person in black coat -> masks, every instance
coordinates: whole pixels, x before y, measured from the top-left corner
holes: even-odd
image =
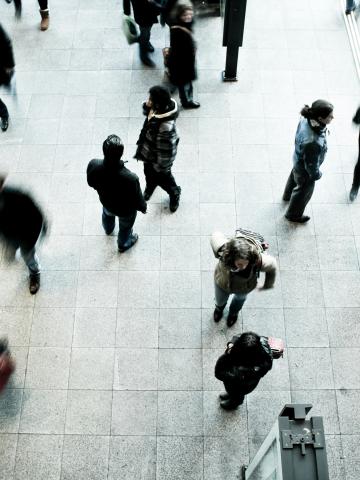
[[[118,246],[120,252],[124,252],[133,246],[138,239],[138,235],[133,233],[132,229],[137,215],[137,210],[145,214],[147,209],[147,205],[143,197],[138,177],[125,167],[124,163],[121,159],[123,153],[124,147],[120,138],[115,135],[110,135],[103,143],[104,160],[93,159],[89,163],[87,169],[87,181],[89,186],[95,189],[98,193],[100,201],[103,205],[102,224],[106,234],[110,235],[113,231],[115,227],[115,216],[117,216],[119,221]]]
[[[184,108],[199,108],[201,104],[193,100],[193,90],[192,81],[197,78],[195,62],[196,52],[196,47],[192,32],[193,18],[193,9],[188,5],[179,4],[177,7],[174,24],[170,27],[170,52],[168,60],[168,68],[171,83],[178,87],[179,91],[180,100]]]
[[[267,341],[266,337],[261,337],[252,332],[246,332],[238,336],[234,336],[228,344],[225,353],[218,358],[215,368],[215,377],[220,380],[223,381],[226,393],[220,395],[221,402],[220,403],[221,407],[227,410],[235,409],[243,403],[245,396],[254,390],[263,376],[272,368],[272,363],[273,359],[271,350]]]
[[[7,257],[12,260],[15,256],[16,250],[20,248],[21,254],[29,270],[30,276],[30,281],[29,288],[31,294],[35,294],[39,289],[40,285],[40,266],[35,247],[39,238],[46,230],[46,222],[43,213],[33,200],[29,195],[14,188],[10,187],[4,185],[6,177],[2,176],[0,178],[0,235],[5,243]]]
[[[132,6],[134,14],[134,18],[140,29],[139,44],[140,59],[146,66],[155,67],[155,63],[149,58],[149,53],[154,52],[154,48],[150,42],[151,30],[153,24],[158,23],[158,16],[160,12],[159,6],[155,0],[123,0],[123,11],[125,15],[130,15]]]
[[[359,130],[358,143],[359,147],[358,154],[358,159],[354,169],[352,186],[349,195],[350,201],[354,201],[356,199],[360,185],[360,128]],[[358,126],[360,126],[360,107],[359,107],[356,112],[353,118],[353,123]]]
[[[15,63],[12,45],[11,41],[5,30],[3,28],[0,23],[0,87],[1,85],[9,87],[12,76],[14,72]],[[8,110],[4,102],[0,98],[0,126],[3,132],[8,129],[9,121],[9,115]]]

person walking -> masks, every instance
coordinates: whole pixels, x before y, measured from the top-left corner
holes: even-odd
[[[6,246],[6,255],[8,260],[14,260],[16,252],[20,247],[20,252],[29,270],[29,289],[31,294],[36,294],[40,287],[40,266],[38,257],[36,251],[36,244],[41,235],[45,234],[47,229],[46,221],[42,212],[30,195],[12,187],[4,186],[6,178],[5,176],[0,176],[0,235]]]
[[[216,363],[215,370],[215,377],[219,380],[223,382],[226,392],[220,395],[220,406],[226,410],[233,410],[243,403],[245,396],[254,390],[262,377],[268,373],[272,367],[273,358],[270,346],[267,341],[266,337],[261,337],[253,332],[245,332],[240,335],[234,336],[228,344],[225,353],[219,357]]]
[[[324,160],[327,150],[327,126],[334,118],[333,111],[334,107],[331,103],[325,100],[316,100],[311,106],[305,105],[301,111],[302,118],[298,125],[295,138],[295,148],[293,156],[293,168],[287,181],[283,195],[283,201],[290,202],[284,218],[292,222],[304,223],[310,220],[309,216],[303,215],[305,208],[312,196],[316,181],[320,179],[322,175],[320,167]]]
[[[213,318],[216,323],[220,321],[227,303],[229,296],[233,294],[227,318],[227,326],[231,328],[237,321],[239,312],[242,308],[246,300],[248,294],[256,288],[260,272],[266,273],[263,289],[268,289],[273,287],[275,282],[277,267],[275,258],[267,254],[263,253],[261,248],[254,242],[250,239],[241,236],[228,239],[225,235],[220,232],[214,232],[211,237],[211,246],[215,257],[219,259],[214,272],[215,298],[215,309],[213,314]]]
[[[357,197],[360,184],[360,130],[359,128],[358,145],[358,159],[354,169],[352,185],[349,196],[350,202],[354,201]],[[353,123],[358,126],[360,126],[360,107],[359,107],[356,112],[355,116],[353,118]]]
[[[193,9],[187,4],[180,4],[176,6],[174,22],[170,28],[170,51],[167,62],[168,71],[171,83],[178,87],[180,100],[183,107],[187,109],[200,108],[200,103],[193,100],[193,87],[192,83],[197,77],[195,61],[196,57],[196,47],[192,32],[193,22]]]
[[[103,143],[104,160],[93,159],[89,163],[87,169],[87,182],[89,186],[95,189],[98,193],[100,201],[103,207],[102,218],[102,224],[106,234],[110,235],[113,231],[115,227],[115,218],[117,215],[119,221],[118,244],[118,248],[120,252],[124,252],[132,247],[138,241],[138,235],[132,231],[138,211],[145,214],[147,210],[147,206],[142,193],[138,177],[125,167],[124,163],[121,159],[124,150],[124,146],[120,138],[115,135],[110,135]]]
[[[149,53],[154,52],[154,46],[150,43],[151,29],[154,23],[158,23],[158,17],[160,10],[156,3],[149,0],[123,0],[123,11],[125,15],[131,15],[131,4],[134,12],[134,18],[140,29],[139,44],[139,49],[140,59],[143,64],[149,67],[155,67],[155,64],[149,56]]]
[[[146,181],[146,185],[144,193],[144,197],[146,201],[150,199],[157,186],[159,186],[169,194],[170,199],[170,203],[169,207],[171,212],[175,212],[178,208],[180,199],[181,187],[177,185],[171,169],[176,156],[179,139],[176,126],[176,119],[178,115],[178,109],[176,101],[172,99],[168,90],[162,86],[155,86],[150,89],[148,99],[143,105],[143,110],[146,117],[137,144],[137,148],[134,158],[144,162],[144,173]]]
[[[12,43],[8,35],[0,23],[0,86],[10,87],[11,79],[14,73],[15,61],[13,52]],[[7,108],[4,102],[0,98],[0,127],[2,131],[7,131],[9,124],[9,113]]]
[[[346,0],[346,7],[345,11],[346,15],[348,15],[353,11],[360,5],[358,4],[357,4],[355,0]]]
[[[41,19],[40,28],[42,31],[46,31],[49,27],[50,19],[49,15],[48,0],[38,0],[38,3],[40,8],[39,13],[40,11]],[[15,14],[17,18],[21,18],[22,8],[22,0],[14,0]],[[5,0],[8,2],[6,3],[11,3],[12,0]]]

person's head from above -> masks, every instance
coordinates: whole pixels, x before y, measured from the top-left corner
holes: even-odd
[[[300,112],[302,116],[309,120],[314,120],[322,125],[326,125],[330,124],[334,117],[333,112],[334,108],[332,104],[326,100],[318,99],[312,103],[311,107],[305,105]]]
[[[109,135],[103,144],[104,163],[108,166],[118,166],[120,160],[122,156],[124,150],[124,146],[120,138],[116,135]]]
[[[150,88],[149,93],[149,98],[146,103],[148,107],[152,108],[153,111],[157,113],[164,113],[169,110],[172,104],[170,93],[168,89],[160,85],[157,85]]]
[[[242,361],[250,364],[257,360],[262,352],[262,347],[260,339],[260,336],[253,332],[249,331],[250,332],[245,332],[240,335],[233,344],[231,350],[231,355],[232,355]]]
[[[193,17],[194,13],[192,8],[190,5],[180,4],[177,8],[175,17],[178,22],[186,24],[190,24],[193,20]]]
[[[226,266],[235,271],[241,271],[246,269],[249,265],[253,265],[260,261],[260,255],[258,251],[255,246],[245,239],[240,237],[241,238],[233,238],[225,245],[222,257],[222,261]]]
[[[7,176],[8,175],[2,172],[0,174],[0,193],[1,193],[4,187],[6,180]]]

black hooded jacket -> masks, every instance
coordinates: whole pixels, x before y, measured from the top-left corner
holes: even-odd
[[[97,190],[100,201],[107,210],[115,215],[120,217],[130,215],[136,211],[146,212],[147,206],[142,193],[139,181],[138,176],[125,167],[123,161],[115,161],[105,158],[104,160],[92,159],[88,165],[87,170],[87,181],[89,186]]]
[[[15,64],[14,56],[13,51],[12,44],[10,39],[6,32],[0,24],[0,85],[6,85],[10,82],[10,77],[5,71],[5,69],[10,69],[14,68]]]

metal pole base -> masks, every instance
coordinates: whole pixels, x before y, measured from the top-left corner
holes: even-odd
[[[235,77],[227,77],[226,75],[226,71],[222,71],[222,80],[225,82],[234,82],[238,81],[238,79],[235,75]]]

